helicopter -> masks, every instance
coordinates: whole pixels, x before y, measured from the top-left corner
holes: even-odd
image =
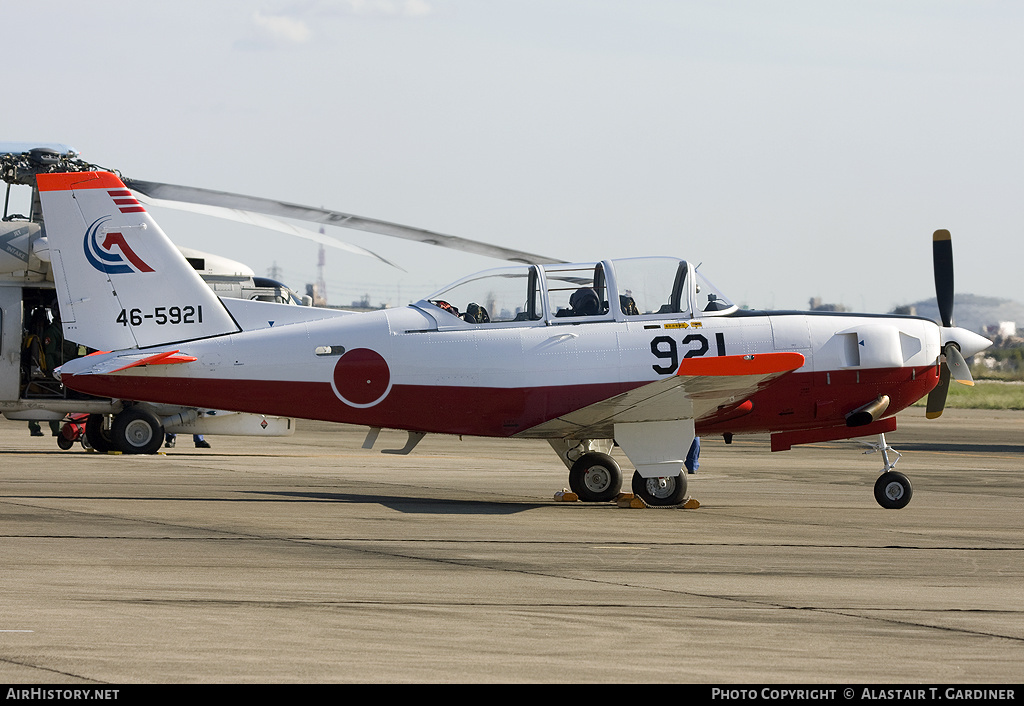
[[[0,221],[0,413],[10,420],[58,423],[70,414],[89,415],[80,426],[84,427],[83,446],[100,451],[121,451],[127,453],[151,453],[159,449],[165,433],[216,434],[268,436],[290,435],[294,430],[294,419],[269,415],[239,414],[231,411],[164,405],[147,406],[161,421],[161,429],[141,437],[115,423],[118,414],[136,402],[79,394],[61,385],[51,372],[65,362],[87,352],[84,347],[59,339],[60,314],[50,264],[47,257],[45,232],[34,175],[54,169],[81,169],[87,166],[74,149],[58,143],[0,143],[0,173],[7,184],[3,215]],[[218,295],[299,305],[309,303],[280,282],[257,276],[248,266],[230,259],[192,249],[180,248],[185,259]],[[11,212],[12,189],[31,189],[29,214]],[[58,446],[67,449],[74,435],[57,433]],[[61,431],[78,427],[65,424]],[[58,339],[50,346],[49,336]]]

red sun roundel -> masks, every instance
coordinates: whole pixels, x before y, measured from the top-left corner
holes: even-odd
[[[389,366],[380,354],[370,349],[361,348],[348,351],[336,362],[333,377],[333,388],[340,399],[347,404],[358,407],[373,406],[382,400],[390,390],[391,383]]]

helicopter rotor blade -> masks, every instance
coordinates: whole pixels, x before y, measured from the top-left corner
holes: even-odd
[[[530,264],[556,264],[564,261],[513,249],[422,229],[331,210],[289,203],[272,199],[248,196],[206,189],[124,178],[125,184],[131,189],[152,198],[221,207],[348,228],[430,244],[499,259]]]
[[[249,211],[194,203],[151,198],[139,192],[139,200],[148,205],[179,210],[230,220],[284,233],[363,256],[371,257],[405,272],[405,269],[374,252],[320,233],[292,225],[265,215]]]

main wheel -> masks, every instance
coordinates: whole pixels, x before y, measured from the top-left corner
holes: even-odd
[[[104,415],[100,414],[90,414],[87,419],[85,427],[85,438],[87,439],[89,446],[99,453],[106,453],[115,448],[108,429],[104,429]]]
[[[659,478],[645,478],[635,471],[632,480],[632,491],[638,496],[649,506],[669,506],[682,504],[686,498],[687,480],[685,473],[681,472],[678,476]]]
[[[577,494],[582,501],[589,502],[605,502],[613,500],[620,493],[622,482],[622,476],[620,468],[613,458],[607,454],[596,452],[591,452],[583,455],[573,464],[569,474],[569,484],[572,491]]]
[[[162,424],[154,414],[138,407],[129,407],[115,417],[111,427],[111,436],[118,449],[127,454],[152,454],[157,452],[161,446],[164,437]]]
[[[879,505],[887,509],[900,509],[906,506],[911,500],[913,491],[910,481],[904,474],[894,471],[887,471],[879,476],[874,485],[874,496]]]

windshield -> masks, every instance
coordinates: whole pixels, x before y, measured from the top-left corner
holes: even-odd
[[[705,316],[723,315],[734,311],[738,308],[726,296],[697,270],[696,275],[696,308]]]

